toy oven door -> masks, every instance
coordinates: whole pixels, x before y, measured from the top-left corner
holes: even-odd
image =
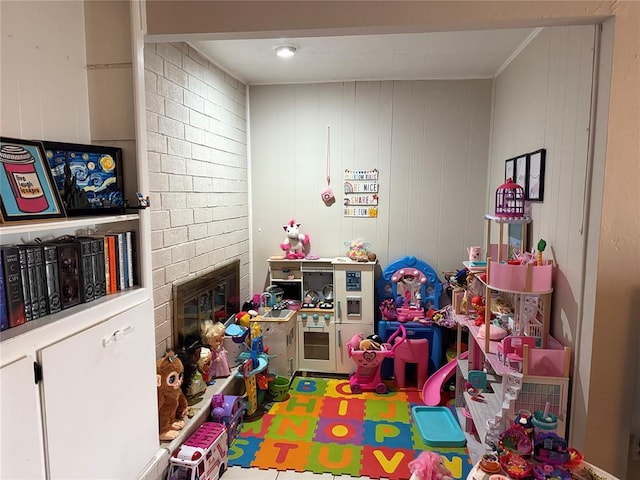
[[[298,314],[298,339],[299,353],[298,351],[299,369],[302,371],[312,371],[334,373],[336,366],[336,342],[335,325],[333,319],[333,314],[326,312],[303,312]]]

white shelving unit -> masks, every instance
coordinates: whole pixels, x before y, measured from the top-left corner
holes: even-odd
[[[121,215],[78,217],[54,221],[0,225],[0,241],[2,245],[27,243],[39,238],[45,240],[63,235],[74,235],[110,230],[130,230],[136,232],[138,286],[8,329],[0,334],[1,445],[0,478],[137,478],[159,450],[158,432],[153,303],[151,272],[149,211],[141,210]],[[23,25],[24,38],[14,38],[2,63],[19,58],[25,68],[78,81],[65,93],[45,85],[29,104],[31,108],[40,108],[39,121],[31,124],[25,117],[20,130],[23,138],[41,138],[45,123],[56,137],[41,139],[117,146],[123,149],[125,196],[135,204],[135,191],[148,192],[144,95],[142,8],[138,2],[87,2],[36,6],[27,2],[2,11],[11,25]],[[33,22],[56,26],[70,33],[49,38],[43,54],[34,55],[25,50],[40,27]],[[77,109],[81,126],[61,121],[52,129],[62,106],[72,109],[84,103],[88,98],[88,119]],[[80,23],[70,26],[60,25],[60,8],[65,8],[64,15]],[[77,44],[86,46],[86,59],[75,56]],[[78,131],[90,133],[86,141],[77,140]],[[109,31],[110,41],[104,42],[104,31]]]

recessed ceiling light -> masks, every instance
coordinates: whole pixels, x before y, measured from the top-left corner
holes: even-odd
[[[280,46],[275,49],[277,55],[282,58],[287,58],[291,57],[295,54],[296,50],[296,48],[292,46]]]

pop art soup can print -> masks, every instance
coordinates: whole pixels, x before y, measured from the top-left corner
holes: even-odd
[[[17,205],[19,210],[26,213],[33,213],[44,212],[49,208],[49,204],[44,192],[43,188],[35,168],[35,159],[31,153],[23,147],[16,145],[6,144],[1,147],[0,152],[0,161],[3,165]]]

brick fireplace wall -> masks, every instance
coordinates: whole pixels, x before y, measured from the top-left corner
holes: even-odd
[[[151,204],[152,257],[155,318],[156,352],[158,359],[171,344],[173,313],[172,291],[174,283],[181,282],[225,264],[234,259],[240,259],[240,291],[242,300],[249,298],[249,245],[246,86],[217,67],[187,43],[150,43],[145,46],[145,77],[149,175]]]

